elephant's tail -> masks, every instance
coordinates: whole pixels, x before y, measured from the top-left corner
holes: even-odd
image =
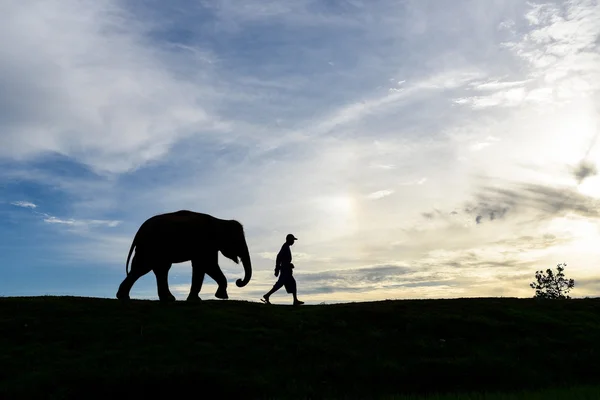
[[[138,236],[137,232],[132,242],[128,255],[126,263],[126,273],[127,277],[129,274],[129,270],[128,270],[130,258],[134,248],[136,244],[136,240]]]

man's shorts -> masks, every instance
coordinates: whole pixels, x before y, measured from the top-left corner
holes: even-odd
[[[296,283],[295,279],[292,274],[292,269],[286,270],[280,270],[279,278],[275,285],[278,289],[279,287],[284,286],[287,293],[293,293],[296,289]]]

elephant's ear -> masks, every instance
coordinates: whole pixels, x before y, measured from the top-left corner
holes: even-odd
[[[229,248],[221,248],[220,251],[226,258],[230,259],[237,264],[239,264],[240,260],[237,254]]]
[[[233,260],[237,265],[239,262],[237,251],[238,229],[239,229],[235,221],[231,220],[228,220],[218,226],[216,230],[217,232],[217,244],[220,252],[227,258]]]
[[[236,233],[241,234],[243,237],[244,235],[244,228],[242,224],[238,221],[237,220],[233,220],[231,221],[233,229]]]
[[[235,220],[231,220],[228,232],[230,243],[236,248],[245,243],[245,235],[243,225],[239,222]]]

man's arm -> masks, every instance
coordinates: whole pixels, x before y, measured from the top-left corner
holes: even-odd
[[[278,267],[280,265],[281,261],[281,250],[280,250],[277,255],[276,258],[276,267]]]
[[[281,262],[281,249],[277,255],[276,259],[275,272],[275,276],[277,277],[279,273]]]

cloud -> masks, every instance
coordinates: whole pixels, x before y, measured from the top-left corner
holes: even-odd
[[[504,30],[508,27],[516,39],[503,42],[502,46],[527,63],[529,67],[525,80],[506,80],[478,81],[469,83],[473,90],[490,92],[489,94],[459,97],[454,100],[456,104],[469,106],[477,111],[493,107],[518,107],[526,104],[547,106],[576,97],[588,95],[600,88],[598,84],[600,60],[597,38],[600,34],[600,29],[596,22],[600,17],[600,7],[586,0],[573,0],[564,3],[564,7],[554,4],[532,4],[530,9],[525,15],[525,19],[532,29],[522,35],[512,29],[515,25],[514,21],[507,21],[501,25]]]
[[[479,203],[484,210],[490,214],[490,219],[494,220],[492,213],[501,211],[501,216],[525,210],[535,212],[537,219],[549,219],[571,213],[588,218],[600,218],[600,200],[580,193],[570,187],[551,186],[529,183],[519,183],[506,188],[499,188],[485,187],[477,196]]]
[[[479,142],[474,144],[470,146],[470,150],[473,151],[478,151],[482,150],[482,149],[492,145],[496,142],[498,142],[500,139],[497,138],[492,136],[488,136],[485,141]]]
[[[8,3],[0,16],[0,36],[12,39],[0,41],[0,84],[4,89],[0,95],[1,114],[0,158],[28,160],[49,153],[64,154],[90,166],[94,171],[117,173],[125,172],[165,156],[174,143],[193,134],[209,134],[222,131],[227,125],[207,106],[216,98],[200,76],[181,79],[173,69],[182,59],[182,55],[147,45],[145,37],[152,26],[131,15],[115,1],[32,1],[24,3]]]
[[[578,183],[581,184],[586,178],[597,175],[597,169],[595,165],[588,161],[584,160],[573,169],[573,173]]]
[[[486,72],[478,70],[465,70],[455,69],[436,74],[421,82],[419,82],[417,86],[424,89],[456,89],[467,85],[478,79],[486,78],[487,74]]]
[[[256,149],[272,149],[317,135],[323,135],[369,116],[384,112],[414,93],[426,88],[444,89],[467,82],[473,72],[451,71],[415,82],[403,92],[381,95],[377,93],[359,101],[348,101],[336,110],[328,110],[305,130],[291,129],[284,135],[269,135],[271,140],[264,140],[264,127],[229,110],[243,105],[245,110],[262,109],[263,113],[283,107],[289,100],[280,89],[286,87],[297,92],[307,85],[305,76],[295,85],[284,85],[299,79],[294,76],[267,78],[234,74],[209,45],[177,43],[151,40],[163,20],[144,20],[118,2],[85,3],[70,1],[29,2],[25,5],[11,6],[4,12],[3,35],[14,39],[0,43],[2,51],[11,62],[1,65],[8,89],[0,99],[0,103],[8,105],[5,135],[0,137],[1,157],[28,160],[49,153],[62,154],[89,166],[98,173],[126,173],[165,158],[183,140],[192,140],[200,145],[208,142],[228,145],[235,142]],[[242,9],[224,0],[217,5],[190,6],[190,13],[213,13],[222,25],[234,21],[238,29],[249,29],[247,25],[258,21],[285,18],[298,23],[300,28],[315,23],[324,30],[333,20],[349,29],[364,28],[359,7],[343,18],[330,10],[319,15],[328,15],[326,19],[317,18],[309,1],[291,5],[248,3]],[[36,28],[29,30],[20,29],[25,23]],[[306,103],[301,105],[311,112],[312,107]],[[254,158],[265,154],[254,150]],[[370,28],[375,35],[384,32]]]
[[[75,224],[75,220],[64,220],[51,216],[48,217],[43,220],[48,223],[63,224],[73,225]]]
[[[394,190],[388,190],[383,190],[371,193],[367,196],[370,199],[379,199],[390,195],[394,193]]]
[[[592,219],[600,218],[600,200],[590,196],[580,193],[575,188],[564,186],[552,186],[541,184],[517,182],[506,182],[501,186],[482,185],[475,193],[473,198],[463,203],[461,211],[452,211],[452,213],[444,213],[438,210],[434,213],[425,211],[422,216],[427,219],[432,219],[450,214],[459,215],[467,215],[474,218],[477,225],[485,221],[493,221],[511,217],[532,219],[538,222],[572,214]]]
[[[46,223],[56,225],[65,225],[74,228],[81,228],[88,229],[94,227],[99,227],[103,226],[111,228],[115,228],[123,222],[119,220],[84,219],[80,219],[68,218],[69,219],[60,218],[45,212],[36,211],[38,205],[25,201],[17,201],[10,204],[19,207],[31,209],[33,214],[38,216]]]
[[[458,104],[469,104],[475,109],[479,109],[496,106],[513,107],[520,105],[526,98],[526,93],[524,88],[515,88],[502,91],[499,91],[491,95],[485,96],[476,96],[469,98],[460,98],[454,101]]]
[[[390,107],[403,100],[416,90],[416,87],[391,93],[383,96],[375,97],[344,106],[330,114],[326,116],[314,126],[310,128],[310,131],[319,134],[325,134],[336,128],[342,127],[344,125],[361,120],[370,114],[383,112]]]
[[[33,203],[26,201],[16,201],[11,203],[11,204],[19,207],[28,208],[32,208],[32,209],[37,207],[37,205]]]
[[[563,8],[553,4],[543,4],[533,5],[525,17],[533,28],[519,41],[508,41],[503,44],[506,48],[510,49],[532,67],[530,74],[531,78],[540,78],[547,82],[566,83],[571,80],[584,78],[590,85],[587,90],[598,88],[598,65],[600,61],[597,39],[600,32],[600,28],[596,22],[600,17],[600,7],[593,2],[585,0],[566,1]]]
[[[313,255],[307,253],[294,251],[293,256],[294,262],[301,262],[299,263],[308,262],[312,262],[316,261],[327,262],[332,259],[325,257],[317,257]],[[261,252],[256,254],[258,256],[271,261],[275,261],[277,256],[277,252]]]
[[[399,265],[380,265],[351,269],[343,269],[324,271],[316,273],[296,273],[296,278],[302,288],[302,292],[308,294],[351,293],[366,293],[374,291],[382,291],[395,290],[399,293],[418,293],[422,297],[429,297],[428,290],[437,293],[436,288],[453,291],[467,285],[487,287],[502,284],[502,281],[522,281],[533,276],[535,263],[528,261],[520,261],[514,258],[503,256],[498,261],[493,261],[473,251],[462,251],[430,256],[409,266]]]
[[[493,245],[503,248],[516,249],[511,251],[523,252],[524,251],[538,249],[547,249],[562,244],[569,243],[572,239],[568,237],[558,237],[553,234],[544,234],[540,236],[533,236],[527,235],[514,238],[504,239],[494,242]]]
[[[394,169],[395,167],[394,165],[386,164],[374,164],[370,166],[372,167],[370,168],[374,168],[388,170]]]
[[[410,268],[401,266],[387,265],[379,265],[377,266],[367,267],[352,269],[345,269],[326,271],[315,273],[296,273],[297,281],[302,283],[303,287],[303,292],[310,294],[326,293],[361,292],[366,292],[378,289],[382,289],[400,284],[409,284],[426,286],[429,282],[424,278],[413,277],[414,271]]]
[[[210,2],[202,3],[206,10],[213,12],[218,22],[217,26],[224,32],[236,32],[243,29],[247,24],[258,23],[268,24],[281,23],[291,26],[310,27],[328,25],[337,27],[353,25],[357,23],[350,17],[354,13],[346,13],[345,17],[326,7],[318,7],[318,13],[314,12],[316,5],[312,0],[278,1],[271,0],[261,1],[249,1],[241,3],[234,0],[217,0]],[[357,3],[345,3],[346,11],[362,11],[362,6]]]
[[[404,186],[419,185],[423,185],[427,180],[426,176],[417,180],[413,180],[400,183],[400,185]]]
[[[475,90],[482,91],[495,91],[513,88],[516,87],[522,87],[527,83],[531,81],[531,78],[526,80],[516,81],[508,81],[502,82],[497,80],[481,82],[474,82],[470,83],[470,86],[474,87]]]
[[[115,227],[117,226],[122,222],[120,221],[94,220],[85,220],[65,219],[61,219],[53,216],[49,216],[44,218],[44,222],[52,224],[61,224],[82,227],[100,226]]]

